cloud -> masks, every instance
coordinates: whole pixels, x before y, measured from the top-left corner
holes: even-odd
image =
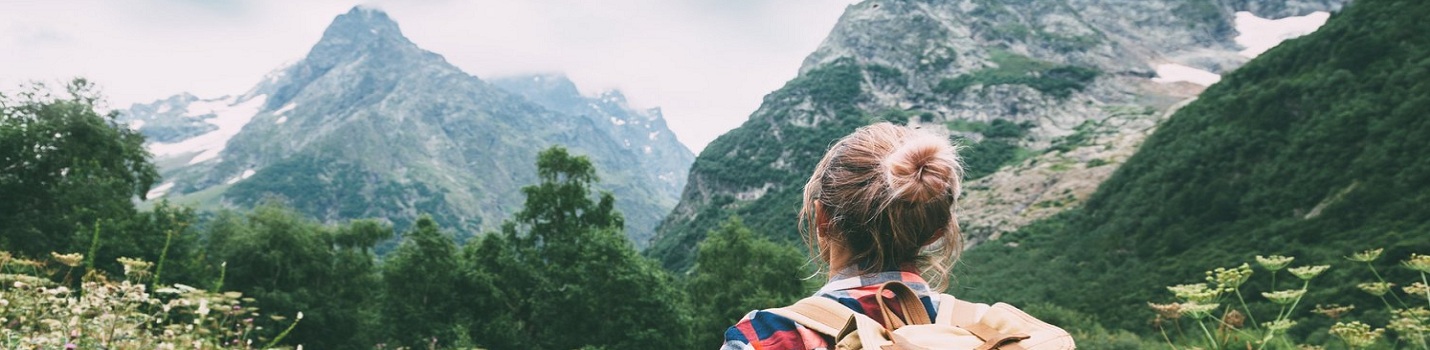
[[[387,11],[415,43],[442,56],[467,72],[485,78],[535,72],[564,72],[587,92],[620,88],[637,107],[661,107],[681,140],[697,151],[712,139],[745,121],[764,96],[795,76],[804,56],[813,51],[851,0],[701,0],[681,1],[647,0],[576,1],[568,0],[456,1],[379,0],[363,2]],[[306,53],[332,19],[360,2],[348,1],[124,0],[76,0],[72,1],[0,3],[0,23],[13,23],[0,37],[0,85],[35,79],[54,80],[83,75],[101,84],[115,106],[151,101],[181,92],[207,96],[243,93],[269,71]]]

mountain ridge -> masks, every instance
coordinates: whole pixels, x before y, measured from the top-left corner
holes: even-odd
[[[239,129],[223,142],[199,152],[157,152],[168,195],[209,208],[248,207],[276,194],[306,214],[328,221],[368,217],[389,217],[401,227],[423,213],[431,214],[444,225],[471,234],[493,228],[520,206],[520,188],[535,176],[534,159],[539,148],[565,144],[573,153],[590,156],[605,181],[602,188],[616,192],[618,209],[625,212],[632,237],[647,237],[657,221],[674,202],[672,187],[685,177],[647,171],[636,165],[658,161],[623,144],[621,136],[589,130],[617,131],[613,128],[594,128],[588,117],[562,113],[461,71],[437,54],[422,49],[403,37],[396,22],[380,10],[359,7],[337,16],[305,58],[275,71],[244,94],[223,100]],[[668,131],[661,116],[655,114],[648,126],[667,135],[665,147],[686,150]],[[139,129],[162,124],[150,118]],[[159,111],[161,105],[130,109]],[[129,119],[144,120],[146,116],[130,115]],[[679,163],[679,158],[660,161]]]
[[[1344,1],[1293,1],[1278,6],[1267,1],[1146,1],[1132,4],[1099,0],[1065,1],[1029,0],[1010,1],[872,0],[850,5],[820,47],[808,56],[796,79],[765,97],[763,105],[742,126],[714,140],[696,159],[680,203],[662,224],[648,254],[663,261],[668,269],[688,269],[697,241],[726,216],[740,215],[752,229],[785,241],[798,241],[794,223],[800,188],[812,166],[800,159],[820,156],[828,144],[859,125],[882,119],[945,133],[966,147],[964,157],[983,167],[971,173],[1019,172],[1019,168],[1053,164],[1045,174],[1008,182],[991,182],[969,187],[964,203],[981,203],[998,214],[960,220],[973,245],[1054,211],[1025,211],[1035,205],[1074,207],[1111,172],[1100,167],[1117,165],[1153,130],[1167,109],[1197,95],[1203,87],[1191,83],[1156,82],[1158,65],[1171,63],[1220,73],[1248,60],[1236,51],[1234,18],[1236,10],[1257,9],[1279,13],[1337,9]],[[1030,181],[1067,190],[1030,196],[1015,193]],[[1118,149],[1114,152],[1094,151],[1099,148]]]

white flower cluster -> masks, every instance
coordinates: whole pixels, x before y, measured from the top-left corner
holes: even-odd
[[[251,333],[258,328],[251,322],[258,314],[256,308],[246,307],[253,301],[236,293],[213,293],[182,285],[163,287],[151,293],[146,285],[125,280],[116,282],[94,274],[82,282],[78,291],[46,279],[24,274],[0,274],[0,325],[0,348],[69,349],[77,348],[148,349],[198,348],[211,349],[249,348],[255,336]],[[125,259],[126,272],[132,277],[142,276],[149,263],[134,259]],[[77,254],[54,254],[53,258],[61,265],[75,267],[83,257]]]

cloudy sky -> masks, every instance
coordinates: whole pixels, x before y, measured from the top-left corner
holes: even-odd
[[[244,92],[270,70],[302,57],[334,17],[361,3],[386,10],[416,44],[442,55],[465,71],[483,78],[526,73],[564,72],[588,93],[614,88],[622,90],[636,107],[661,107],[680,140],[697,152],[715,137],[739,125],[757,108],[762,97],[793,77],[804,57],[815,49],[852,0],[500,0],[385,0],[371,1],[303,0],[0,0],[0,88],[11,89],[24,80],[58,81],[81,75],[99,83],[113,108],[121,108],[187,91],[205,98]]]

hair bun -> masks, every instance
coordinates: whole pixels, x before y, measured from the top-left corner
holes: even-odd
[[[956,195],[959,191],[959,167],[953,148],[947,141],[932,135],[920,135],[914,134],[884,159],[885,176],[891,189],[890,195],[894,199],[910,202],[925,202],[946,195]]]

